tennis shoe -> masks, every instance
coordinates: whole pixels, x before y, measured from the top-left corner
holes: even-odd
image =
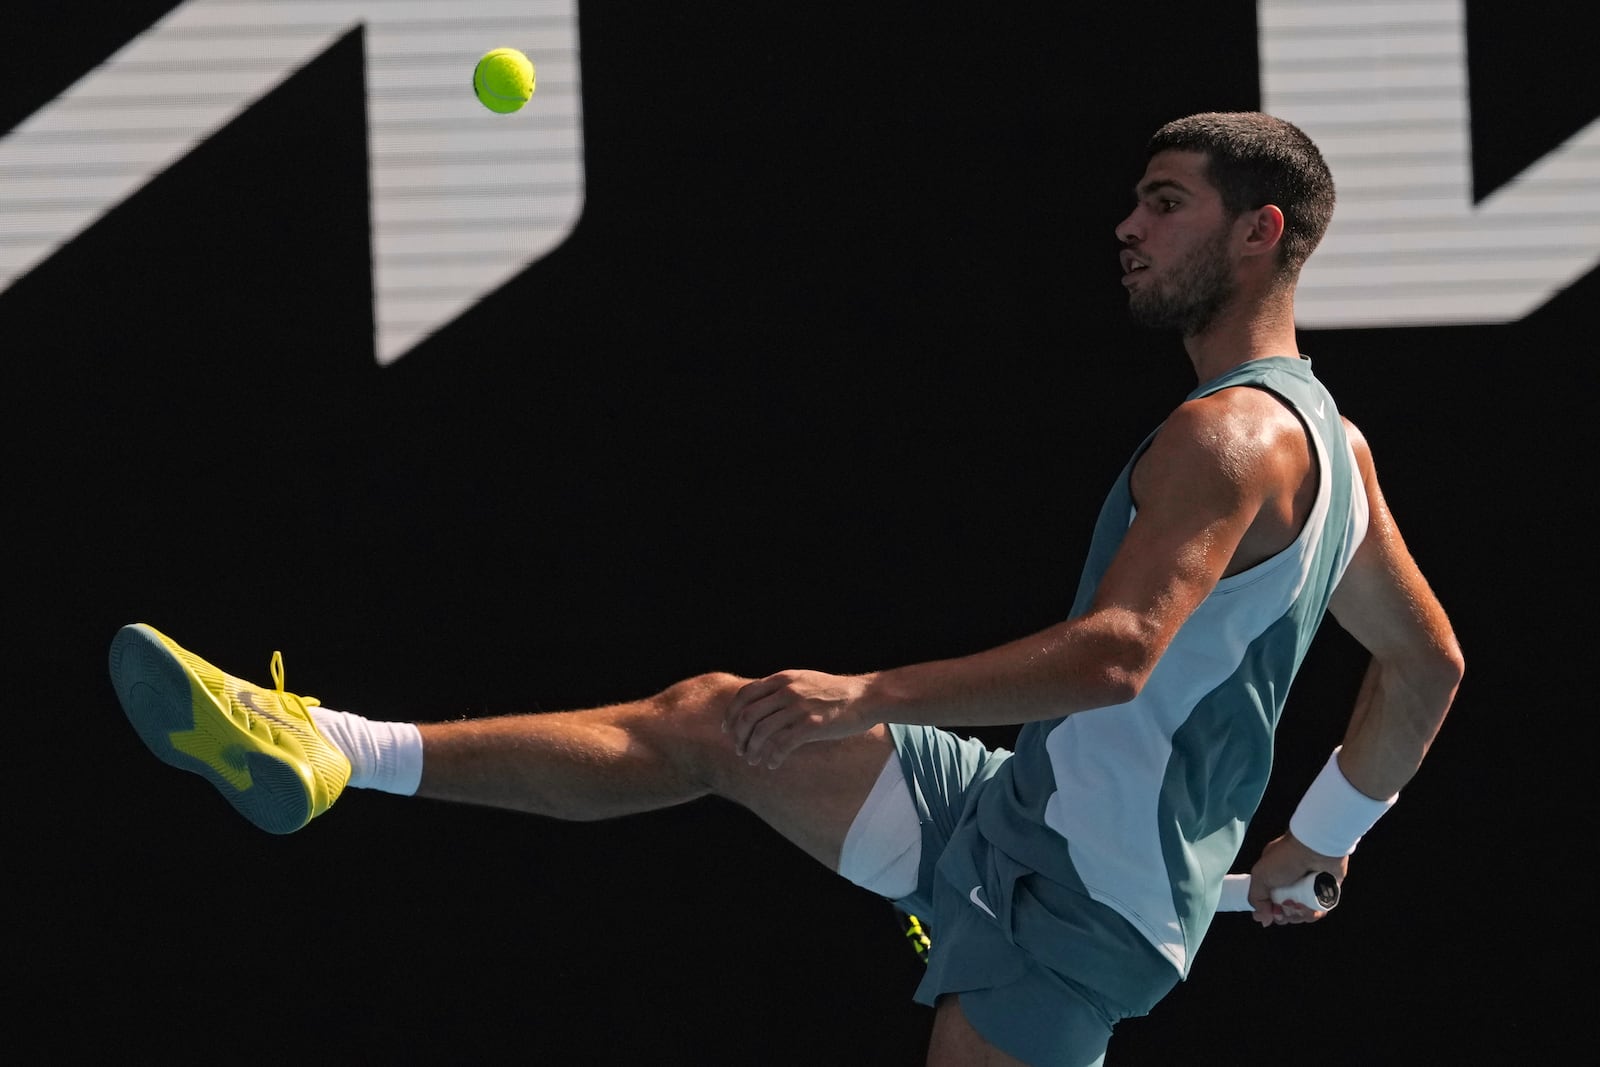
[[[113,685],[126,715],[145,744],[165,763],[202,775],[247,819],[269,833],[284,834],[300,829],[331,806],[347,784],[352,769],[345,755],[319,733],[308,710],[317,700],[285,692],[282,654],[274,652],[270,667],[275,688],[267,689],[228,675],[144,623],[122,627],[111,643],[109,663]]]

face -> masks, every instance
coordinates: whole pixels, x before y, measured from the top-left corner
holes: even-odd
[[[1152,157],[1136,189],[1136,207],[1115,231],[1122,244],[1123,283],[1128,292],[1130,311],[1138,323],[1157,328],[1176,328],[1186,337],[1204,332],[1235,293],[1235,267],[1231,252],[1232,221],[1226,215],[1219,194],[1205,177],[1205,154],[1196,152],[1165,151]]]

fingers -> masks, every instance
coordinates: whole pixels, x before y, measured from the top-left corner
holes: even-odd
[[[804,732],[797,712],[767,717],[753,733],[745,758],[753,766],[764,766],[770,770],[777,770],[788,757],[804,741]]]
[[[1283,923],[1281,907],[1272,901],[1269,893],[1261,884],[1259,879],[1252,878],[1251,887],[1247,900],[1253,905],[1253,920],[1264,928]]]
[[[746,754],[755,726],[784,706],[784,685],[777,675],[747,684],[736,694],[725,713],[723,731],[731,734],[736,752],[742,756]]]
[[[1299,924],[1315,922],[1325,916],[1326,912],[1322,911],[1315,911],[1293,901],[1288,901],[1278,906],[1283,917],[1279,924]]]
[[[1318,921],[1327,914],[1315,906],[1316,902],[1302,903],[1306,896],[1274,902],[1271,895],[1279,888],[1288,889],[1303,879],[1315,889],[1311,877],[1323,871],[1342,883],[1348,860],[1337,857],[1326,857],[1311,851],[1287,832],[1267,844],[1250,872],[1250,888],[1247,899],[1252,908],[1255,921],[1262,926],[1300,924]]]
[[[868,729],[855,707],[865,684],[860,677],[833,676],[812,671],[788,670],[745,685],[734,696],[725,712],[722,729],[731,735],[736,752],[753,766],[762,764],[776,770],[795,749],[807,743],[840,738]]]
[[[1292,900],[1274,902],[1267,893],[1261,893],[1259,897],[1253,888],[1248,898],[1254,908],[1252,919],[1264,927],[1299,924],[1318,921],[1326,915],[1325,911],[1310,909]]]
[[[765,765],[775,769],[793,745],[784,746],[785,736],[793,732],[791,728],[797,715],[795,711],[787,707],[776,707],[752,723],[743,746],[736,751],[752,766]]]
[[[1264,905],[1257,905],[1252,917],[1258,924],[1264,927],[1299,924],[1313,922],[1321,919],[1327,913],[1319,911],[1314,912],[1292,902],[1280,904],[1269,901]]]
[[[790,686],[792,680],[784,673],[746,684],[735,696],[724,716],[723,730],[731,734],[736,753],[752,766],[764,765],[775,770],[801,742],[800,731],[796,728],[803,713],[797,706],[797,698]]]
[[[739,725],[747,719],[752,705],[780,691],[785,683],[779,674],[745,684],[736,694],[725,710],[722,724],[723,732],[733,732],[738,742],[740,732]]]

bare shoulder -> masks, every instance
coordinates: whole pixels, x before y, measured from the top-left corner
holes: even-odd
[[[1185,402],[1168,417],[1149,448],[1150,474],[1164,468],[1180,474],[1210,473],[1227,482],[1269,491],[1299,484],[1312,460],[1303,425],[1287,407],[1273,395],[1258,388],[1234,387]],[[1137,498],[1140,472],[1136,468],[1134,489]]]
[[[1358,426],[1347,417],[1340,416],[1345,434],[1358,465],[1363,481],[1367,483],[1375,483],[1375,467],[1369,443]]]

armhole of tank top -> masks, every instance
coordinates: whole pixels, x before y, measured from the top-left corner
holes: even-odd
[[[1225,388],[1252,388],[1260,390],[1273,398],[1297,420],[1305,436],[1316,479],[1316,490],[1305,517],[1288,544],[1272,555],[1243,570],[1220,579],[1216,589],[1225,591],[1247,585],[1275,569],[1305,537],[1309,526],[1326,497],[1330,499],[1333,491],[1329,460],[1324,456],[1323,445],[1305,415],[1283,394],[1262,382],[1242,382]]]

